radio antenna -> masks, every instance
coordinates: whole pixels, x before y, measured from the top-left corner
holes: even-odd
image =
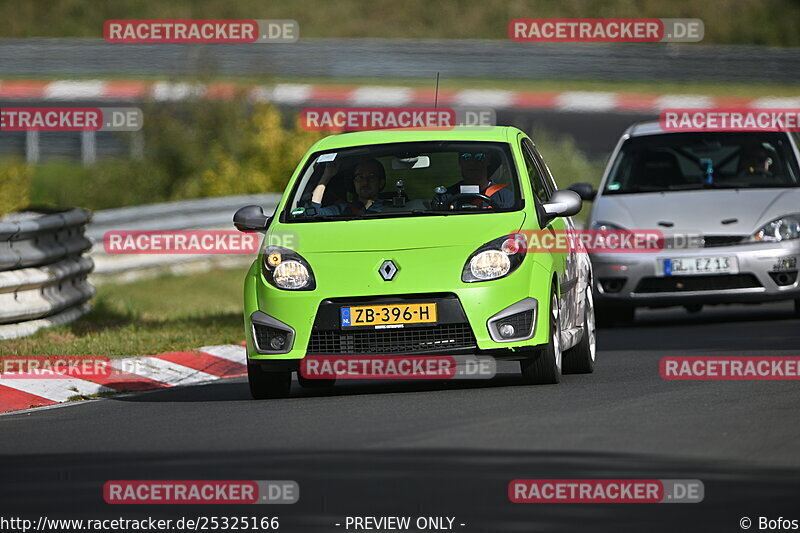
[[[440,73],[438,72],[437,71],[436,82],[435,95],[435,99],[434,108],[436,109],[438,106],[438,95],[439,81],[439,77]]]

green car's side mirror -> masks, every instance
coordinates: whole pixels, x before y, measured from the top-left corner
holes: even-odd
[[[265,231],[269,223],[271,217],[266,216],[260,206],[250,205],[241,208],[237,210],[233,217],[233,224],[239,231],[246,232],[261,232]]]

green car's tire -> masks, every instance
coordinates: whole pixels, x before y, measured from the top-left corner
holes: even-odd
[[[265,372],[258,364],[248,364],[248,378],[251,395],[255,399],[283,398],[288,396],[291,388],[292,375],[291,371]]]
[[[563,373],[569,374],[592,373],[595,365],[596,347],[596,331],[593,299],[591,287],[588,287],[586,291],[586,298],[584,310],[583,333],[581,341],[576,345],[563,353]]]
[[[326,388],[334,386],[336,382],[336,378],[330,379],[311,379],[307,378],[302,375],[301,371],[298,370],[297,377],[299,385],[303,388],[315,389]]]
[[[559,302],[555,292],[551,294],[550,315],[550,340],[544,349],[533,359],[520,362],[522,375],[525,382],[531,384],[555,384],[560,382],[561,374],[562,357],[560,335],[560,315]]]
[[[796,315],[800,315],[800,299],[795,299],[794,302],[794,310]]]

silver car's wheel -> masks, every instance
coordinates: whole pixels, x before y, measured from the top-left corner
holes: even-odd
[[[596,354],[596,332],[595,317],[593,299],[591,288],[589,287],[586,292],[585,299],[583,329],[583,334],[580,342],[575,346],[564,353],[564,361],[563,372],[566,374],[581,373],[591,373],[594,369]]]
[[[551,297],[550,312],[550,340],[546,346],[536,358],[521,362],[522,376],[527,383],[536,384],[554,384],[560,382],[562,362],[560,310],[560,303],[554,290]]]

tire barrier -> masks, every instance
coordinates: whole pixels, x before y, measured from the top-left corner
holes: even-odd
[[[91,248],[91,242],[85,235],[86,224],[91,220],[91,212],[81,209],[74,209],[65,211],[30,211],[8,215],[0,219],[0,341],[34,334],[39,328],[63,324],[75,319],[89,310],[88,302],[96,291],[87,278],[93,267],[93,261],[83,254]]]

